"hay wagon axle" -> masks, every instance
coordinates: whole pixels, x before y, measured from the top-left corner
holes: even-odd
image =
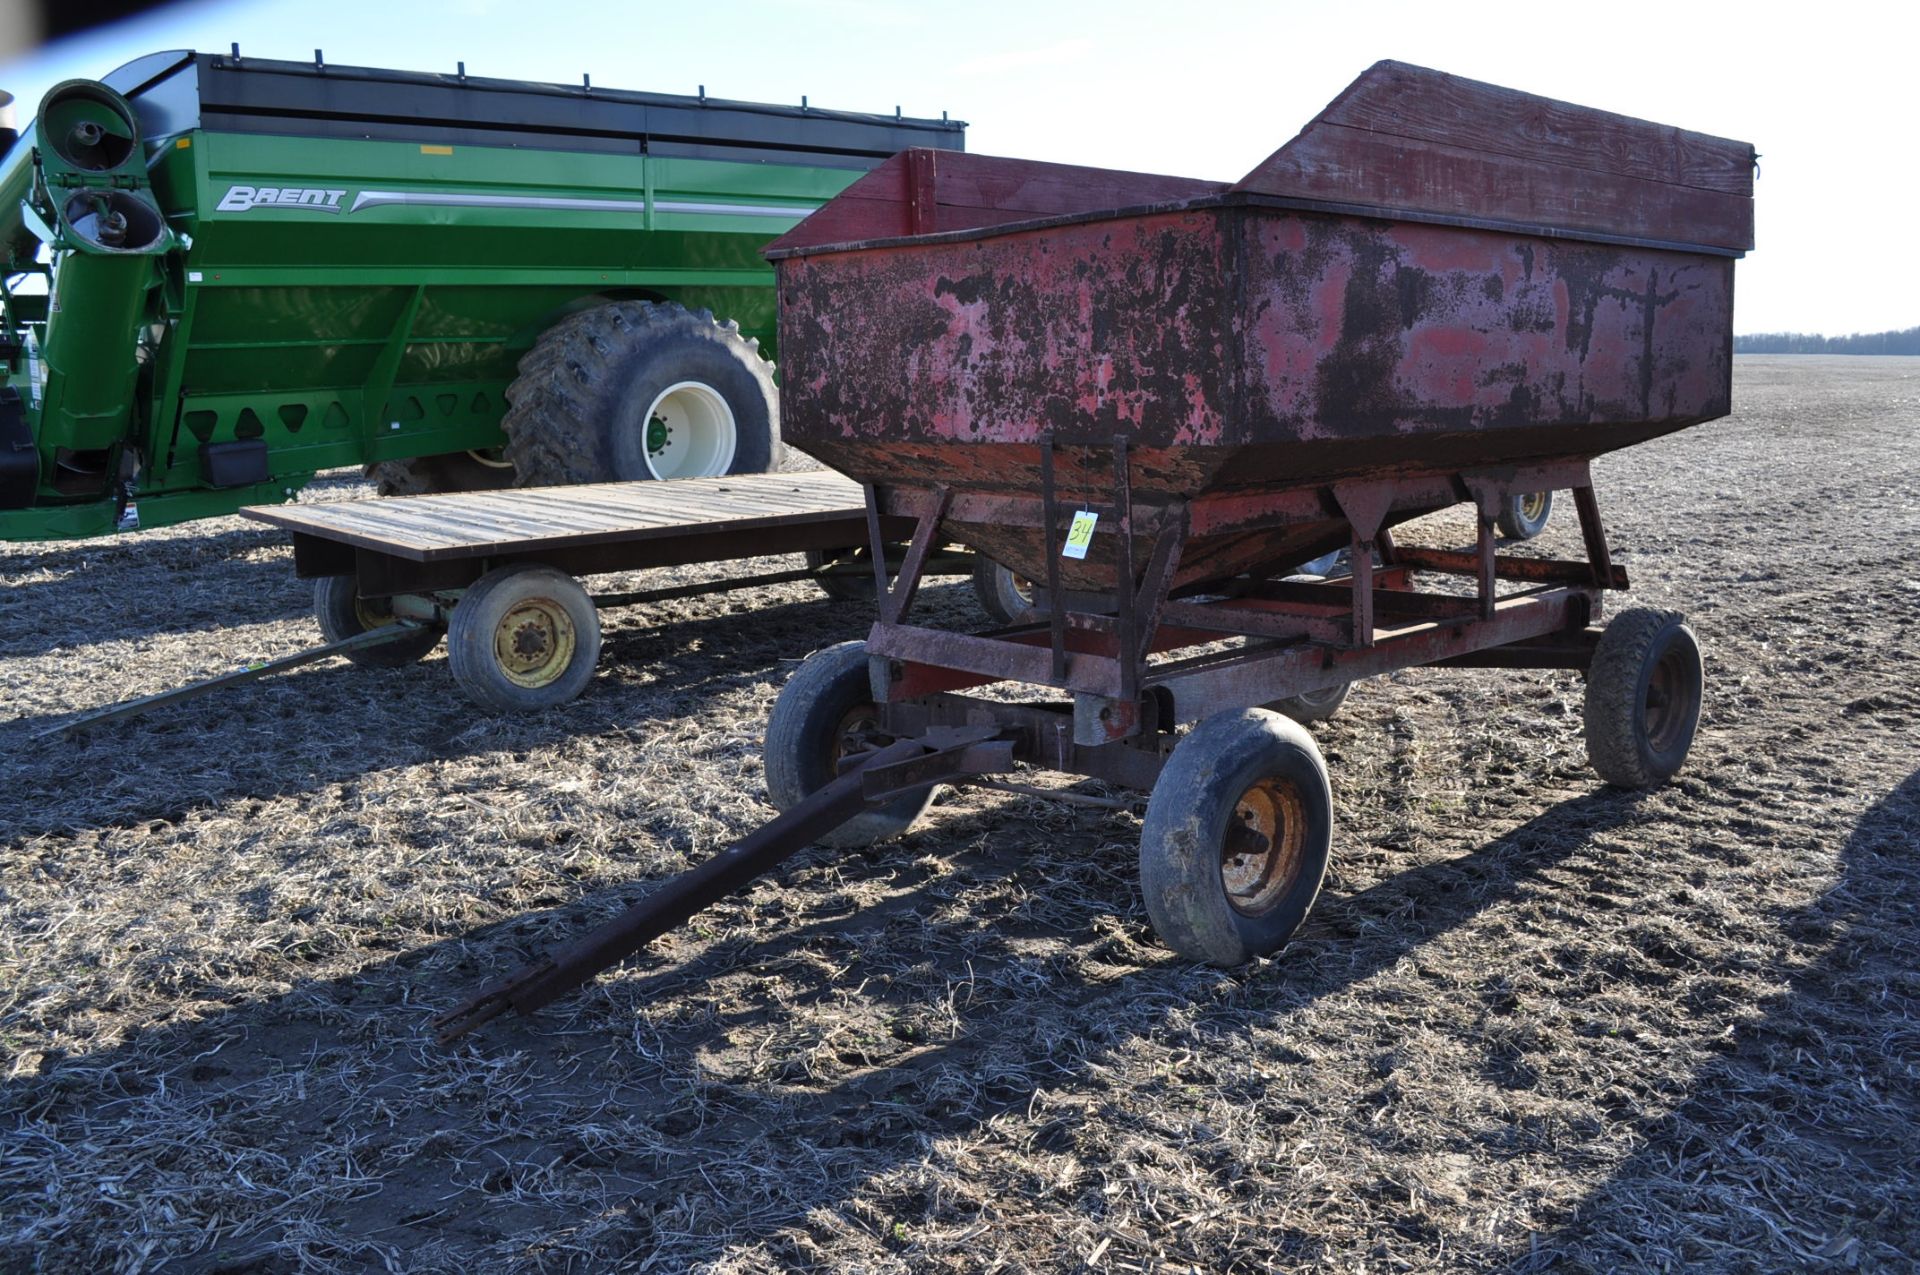
[[[1133,499],[1125,438],[1115,439],[1109,499],[1063,505],[1054,492],[1052,444],[1042,447],[1043,493],[1031,501],[994,496],[994,517],[1041,528],[1053,557],[1076,511],[1104,518],[1120,547],[1119,581],[1136,580],[1126,547],[1147,527],[1153,544],[1139,586],[1092,594],[1063,589],[1057,576],[1034,592],[1041,619],[980,634],[957,634],[908,624],[922,572],[957,498],[944,488],[867,490],[869,519],[877,541],[884,520],[914,517],[917,529],[899,575],[881,587],[880,617],[866,642],[830,647],[807,660],[780,695],[767,730],[765,774],[780,817],[662,887],[618,917],[437,1018],[442,1040],[453,1040],[508,1010],[531,1014],[811,844],[861,846],[906,832],[942,784],[976,782],[1026,766],[1086,776],[1151,794],[1141,839],[1141,888],[1155,931],[1182,956],[1229,966],[1279,949],[1307,916],[1326,870],[1331,846],[1331,787],[1317,746],[1295,718],[1356,679],[1421,665],[1586,670],[1589,755],[1603,779],[1626,787],[1661,782],[1682,764],[1701,706],[1701,661],[1692,634],[1674,613],[1639,609],[1597,626],[1604,590],[1627,588],[1625,571],[1612,563],[1585,462],[1338,484],[1218,508],[1206,501],[1150,504]],[[1338,517],[1350,526],[1352,573],[1334,580],[1243,577],[1202,593],[1170,587],[1188,533],[1228,517],[1249,533]],[[1572,490],[1588,551],[1582,562],[1497,554],[1494,533],[1503,504],[1530,491]],[[1476,505],[1479,536],[1472,553],[1399,546],[1382,524],[1397,507],[1432,508],[1450,496]],[[1062,703],[1008,703],[960,691],[1018,682],[1067,692]],[[1471,594],[1417,587],[1433,576],[1473,579]]]

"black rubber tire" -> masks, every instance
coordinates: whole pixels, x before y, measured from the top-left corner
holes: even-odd
[[[490,712],[537,711],[573,700],[592,680],[602,640],[597,612],[591,598],[577,580],[553,567],[514,563],[488,572],[466,591],[453,610],[448,632],[449,664],[460,687],[479,707]],[[506,666],[498,648],[503,639],[515,644],[531,666],[517,671]],[[530,664],[544,656],[545,664]]]
[[[1503,498],[1496,522],[1501,534],[1511,539],[1526,540],[1534,538],[1544,530],[1551,516],[1554,493],[1548,491],[1507,496]]]
[[[1220,966],[1233,966],[1282,948],[1310,911],[1326,873],[1332,836],[1331,794],[1324,762],[1307,729],[1277,713],[1257,708],[1227,711],[1203,720],[1176,746],[1154,787],[1143,824],[1140,845],[1140,885],[1150,920],[1163,942],[1184,957]],[[1247,903],[1238,906],[1228,892],[1229,835],[1240,812],[1257,816],[1264,805],[1275,835],[1246,843],[1247,847],[1272,846],[1283,829],[1287,832],[1279,878],[1268,888],[1241,891]],[[1244,875],[1255,867],[1251,852],[1233,857]],[[1268,880],[1263,874],[1246,883],[1252,887]]]
[[[387,497],[503,489],[514,485],[516,472],[510,463],[489,464],[470,451],[382,462],[366,468],[366,476],[375,483],[378,496]]]
[[[839,601],[873,603],[875,594],[870,555],[863,549],[853,549],[832,556],[837,557],[854,557],[862,569],[860,574],[823,574],[817,577],[816,583],[828,597]],[[805,550],[805,561],[809,569],[819,573],[829,562],[828,550]]]
[[[1611,619],[1602,634],[1588,672],[1584,711],[1589,762],[1602,779],[1615,787],[1638,789],[1662,784],[1682,768],[1696,733],[1704,694],[1704,667],[1698,640],[1679,612],[1634,607]]]
[[[1270,702],[1263,706],[1284,715],[1299,723],[1307,724],[1332,718],[1343,705],[1351,689],[1352,682],[1345,682],[1332,687]],[[1282,578],[1282,582],[1322,583],[1327,576],[1303,569]],[[1327,560],[1338,557],[1337,552],[1315,560],[1305,566],[1332,565]],[[1260,645],[1260,639],[1249,638],[1247,646]]]
[[[851,719],[874,707],[864,642],[852,641],[825,648],[805,660],[783,688],[768,719],[763,754],[768,796],[775,808],[785,813],[836,777],[842,734]],[[843,848],[865,847],[905,833],[933,801],[936,786],[900,795],[885,806],[865,811],[817,840],[819,844]]]
[[[1335,716],[1344,703],[1352,687],[1352,682],[1344,682],[1332,687],[1275,701],[1265,706],[1299,723],[1306,724],[1327,720]]]
[[[1038,614],[1031,593],[1031,584],[1025,592],[1021,588],[1021,580],[1009,569],[983,555],[976,554],[972,575],[973,591],[980,605],[996,626],[1005,627],[1030,621]]]
[[[336,642],[394,622],[391,603],[384,599],[359,599],[356,595],[356,580],[351,576],[320,577],[315,583],[314,609],[319,628],[326,642]],[[437,628],[423,627],[410,636],[374,646],[351,650],[345,653],[350,662],[368,668],[397,668],[415,663],[431,652],[439,643],[441,635]]]
[[[741,337],[735,322],[716,322],[710,312],[691,312],[676,304],[634,301],[608,304],[577,313],[548,330],[520,361],[518,375],[506,393],[510,405],[501,425],[508,439],[504,454],[515,466],[519,485],[534,486],[646,479],[657,477],[647,462],[648,410],[658,395],[683,381],[705,386],[723,399],[734,420],[734,451],[725,473],[759,473],[776,469],[782,458],[773,365],[759,355],[757,341]]]

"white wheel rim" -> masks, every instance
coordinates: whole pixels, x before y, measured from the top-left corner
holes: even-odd
[[[641,449],[647,468],[656,480],[725,475],[731,467],[737,443],[737,429],[731,408],[717,391],[701,382],[685,381],[671,385],[656,396],[642,420]],[[656,450],[656,421],[666,434]]]

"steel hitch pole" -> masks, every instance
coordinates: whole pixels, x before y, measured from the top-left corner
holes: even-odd
[[[853,759],[840,775],[791,809],[690,870],[680,874],[612,920],[526,966],[432,1020],[440,1044],[451,1043],[511,1009],[525,1017],[642,949],[645,945],[781,863],[875,803],[905,790],[967,776],[1011,770],[1013,743],[993,739],[995,727],[932,731],[922,738],[902,740]]]
[[[255,681],[336,655],[394,642],[418,632],[424,625],[417,620],[403,619],[343,639],[146,696],[87,711],[67,721],[35,733],[36,741],[138,716],[169,705],[186,701],[228,686]]]

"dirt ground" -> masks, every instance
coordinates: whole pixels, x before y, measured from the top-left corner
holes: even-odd
[[[309,597],[277,535],[236,518],[101,542],[0,550],[0,1262],[5,1272],[1191,1271],[1920,1270],[1920,359],[1741,357],[1734,417],[1600,461],[1599,491],[1636,602],[1686,609],[1707,651],[1708,705],[1688,769],[1644,796],[1605,790],[1585,766],[1576,674],[1417,671],[1363,684],[1318,735],[1332,770],[1338,823],[1329,889],[1298,939],[1276,958],[1228,972],[1187,965],[1155,944],[1134,884],[1138,815],[976,790],[948,796],[906,840],[863,853],[810,852],[578,995],[444,1049],[431,1041],[432,1014],[768,818],[758,743],[771,701],[801,656],[863,633],[869,616],[796,585],[611,615],[603,669],[583,699],[540,718],[478,717],[453,690],[443,654],[391,673],[328,663],[68,744],[31,737],[70,713],[309,644]],[[963,582],[923,593],[941,624],[982,623]],[[1541,545],[1575,554],[1578,529],[1563,508]],[[1429,525],[1436,543],[1466,535],[1459,519]]]

